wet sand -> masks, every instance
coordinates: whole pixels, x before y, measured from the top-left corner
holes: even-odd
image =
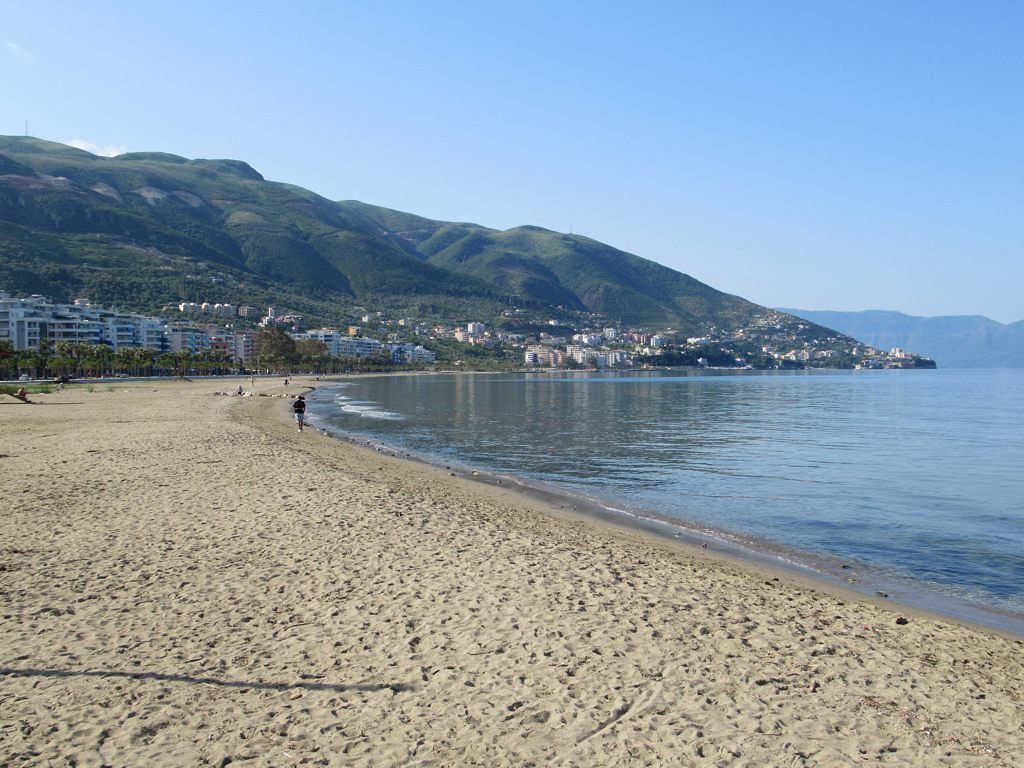
[[[41,405],[0,405],[0,591],[0,765],[82,765],[716,765],[1020,765],[1024,730],[1024,646],[1019,639],[886,606],[788,575],[552,510],[547,503],[456,477],[436,468],[370,453],[311,430],[297,434],[284,399],[223,397],[238,381],[138,384],[38,396]],[[256,384],[268,394],[284,393],[279,379]]]

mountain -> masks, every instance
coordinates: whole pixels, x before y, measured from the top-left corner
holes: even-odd
[[[982,316],[953,316],[919,317],[892,311],[837,312],[794,309],[779,310],[837,330],[881,349],[896,347],[912,350],[933,359],[943,368],[1005,367],[1014,368],[1024,367],[1024,321],[1004,324]]]
[[[105,305],[151,312],[181,300],[281,306],[305,314],[313,322],[340,322],[366,307],[433,317],[495,317],[512,302],[537,318],[595,313],[615,323],[663,328],[669,325],[686,334],[736,330],[778,316],[774,312],[701,283],[690,276],[584,237],[527,226],[501,231],[474,224],[436,221],[355,201],[334,202],[297,186],[266,180],[248,164],[235,160],[189,159],[168,153],[138,152],[107,158],[57,143],[21,136],[0,138],[0,288],[15,293],[41,293],[59,301],[84,296]]]
[[[379,233],[430,263],[461,274],[473,276],[497,285],[504,292],[576,310],[596,312],[637,325],[680,325],[695,330],[705,327],[707,322],[731,329],[741,326],[763,309],[747,301],[715,290],[689,276],[583,236],[558,233],[535,226],[523,226],[500,231],[473,224],[435,221],[354,201],[345,201],[339,205],[375,224]]]
[[[150,310],[185,299],[258,304],[282,303],[315,316],[330,314],[332,306],[380,297],[403,296],[426,301],[500,303],[497,289],[480,281],[458,277],[419,258],[363,226],[337,204],[299,187],[267,181],[246,163],[230,160],[192,160],[164,153],[133,153],[105,159],[71,147],[26,137],[0,137],[0,285],[10,291],[43,293],[60,300],[83,294],[104,304]]]

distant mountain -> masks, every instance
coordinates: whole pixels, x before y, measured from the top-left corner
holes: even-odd
[[[779,310],[837,330],[881,349],[900,347],[933,358],[941,368],[1004,367],[1015,368],[1024,367],[1024,321],[1004,324],[982,316],[953,316],[919,317],[892,311],[835,312],[781,308]]]
[[[84,296],[108,306],[149,311],[184,300],[282,306],[303,313],[313,322],[337,322],[367,307],[428,317],[495,317],[512,302],[531,311],[535,318],[595,313],[617,323],[664,328],[697,335],[778,321],[777,313],[704,284],[684,274],[584,237],[526,226],[500,231],[473,224],[435,221],[354,201],[335,202],[296,186],[267,180],[243,161],[190,159],[166,153],[137,151],[109,159],[57,143],[19,136],[0,138],[0,288],[16,293],[41,293],[59,301]]]

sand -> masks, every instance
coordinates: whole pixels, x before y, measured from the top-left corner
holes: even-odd
[[[311,430],[296,432],[285,399],[224,397],[238,382],[138,383],[38,396],[40,405],[0,404],[0,765],[56,765],[677,766],[1024,765],[1024,645],[1019,639],[876,604],[754,567],[592,522],[564,518],[544,505],[406,461],[373,454]],[[257,384],[269,394],[285,391],[277,379]]]

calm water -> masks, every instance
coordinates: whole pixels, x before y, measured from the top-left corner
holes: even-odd
[[[893,597],[974,618],[963,606],[980,605],[1005,615],[989,623],[1022,632],[1024,617],[1024,370],[939,371],[756,374],[752,373],[699,373],[445,375],[364,379],[313,395],[310,414],[349,434],[366,436],[434,460],[505,475],[601,500],[618,509],[655,514],[715,530],[825,570],[847,564],[864,584],[884,585]]]

